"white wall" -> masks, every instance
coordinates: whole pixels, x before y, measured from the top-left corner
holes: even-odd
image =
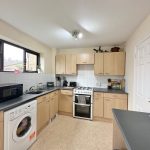
[[[41,74],[35,73],[23,73],[17,74],[10,72],[12,73],[8,73],[0,72],[0,84],[5,83],[18,83],[23,84],[23,89],[24,91],[29,89],[32,86],[37,86],[38,83],[43,83],[43,85],[46,85],[46,82],[49,81],[54,81],[54,79],[55,79],[53,75],[42,73]]]
[[[52,71],[52,67],[51,63],[52,57],[52,50],[48,47],[42,43],[38,41],[32,37],[15,28],[7,23],[1,20],[0,21],[0,38],[5,40],[22,46],[30,49],[40,53],[41,55],[41,62],[42,68],[45,73],[51,73]]]
[[[55,49],[51,50],[50,48],[43,44],[38,41],[32,37],[15,28],[7,23],[1,20],[0,21],[0,38],[8,41],[22,46],[38,52],[40,53],[41,57],[41,62],[43,73],[39,74],[35,73],[22,73],[17,75],[13,73],[7,72],[1,72],[0,75],[0,84],[3,83],[23,83],[24,85],[24,90],[28,89],[28,88],[41,82],[45,84],[46,84],[47,81],[54,81],[54,71],[53,62],[55,58],[54,56],[55,54]]]
[[[123,79],[123,76],[95,76],[94,71],[94,65],[77,65],[78,71],[76,76],[71,76],[67,75],[65,76],[68,82],[73,81],[74,83],[74,81],[78,83],[78,86],[96,87],[107,88],[107,82],[108,84],[107,80],[108,78],[115,79]]]
[[[126,44],[125,51],[126,49],[126,77],[125,75],[126,81],[126,91],[127,91],[129,95],[128,98],[128,102],[129,108],[130,110],[134,110],[135,105],[134,104],[134,92],[133,94],[134,90],[134,55],[135,49],[137,44],[142,41],[147,37],[150,35],[150,14],[136,30],[134,33],[129,39]],[[136,104],[136,99],[135,102]]]

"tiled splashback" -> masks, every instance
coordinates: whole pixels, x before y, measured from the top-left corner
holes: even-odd
[[[65,76],[68,82],[72,81],[76,81],[78,84],[78,86],[82,86],[95,87],[107,88],[107,80],[108,78],[115,79],[122,79],[125,77],[121,76],[98,76],[94,75],[94,66],[92,65],[78,65],[77,68],[78,66],[77,70],[78,70],[77,76],[68,76],[70,75]]]
[[[0,75],[0,84],[5,83],[19,83],[23,84],[24,89],[23,89],[24,91],[29,89],[31,86],[35,86],[39,83],[47,84],[45,83],[48,81],[53,81],[55,80],[55,76],[53,75],[41,73],[40,74],[36,73],[23,73],[17,74],[10,72],[9,73],[5,72],[1,72]]]
[[[98,87],[105,88],[107,87],[107,80],[108,78],[115,79],[123,79],[123,76],[95,76],[94,73],[94,69],[93,65],[78,65],[77,67],[78,72],[76,76],[72,76],[68,75],[64,77],[66,77],[68,82],[72,81],[76,81],[78,84],[78,86]],[[10,73],[4,72],[0,72],[0,84],[5,83],[20,83],[24,85],[24,91],[29,89],[31,86],[35,86],[39,83],[40,83],[46,84],[47,81],[55,81],[55,75],[49,74],[39,73],[41,74],[35,73],[23,73],[17,74],[9,72]]]

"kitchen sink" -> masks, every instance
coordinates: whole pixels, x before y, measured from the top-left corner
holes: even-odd
[[[39,90],[35,91],[30,91],[25,94],[39,94],[45,91]]]

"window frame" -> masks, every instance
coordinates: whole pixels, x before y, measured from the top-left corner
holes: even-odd
[[[40,53],[34,51],[18,45],[4,40],[0,39],[0,64],[1,64],[0,68],[0,72],[15,72],[13,71],[4,71],[4,43],[14,46],[18,48],[21,48],[23,51],[23,57],[22,55],[23,59],[23,72],[21,73],[38,73],[38,67],[40,64]],[[36,55],[37,57],[36,71],[34,71],[26,70],[26,53],[28,53]]]

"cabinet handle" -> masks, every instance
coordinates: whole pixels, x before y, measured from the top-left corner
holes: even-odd
[[[81,62],[84,63],[88,63],[86,62]]]

